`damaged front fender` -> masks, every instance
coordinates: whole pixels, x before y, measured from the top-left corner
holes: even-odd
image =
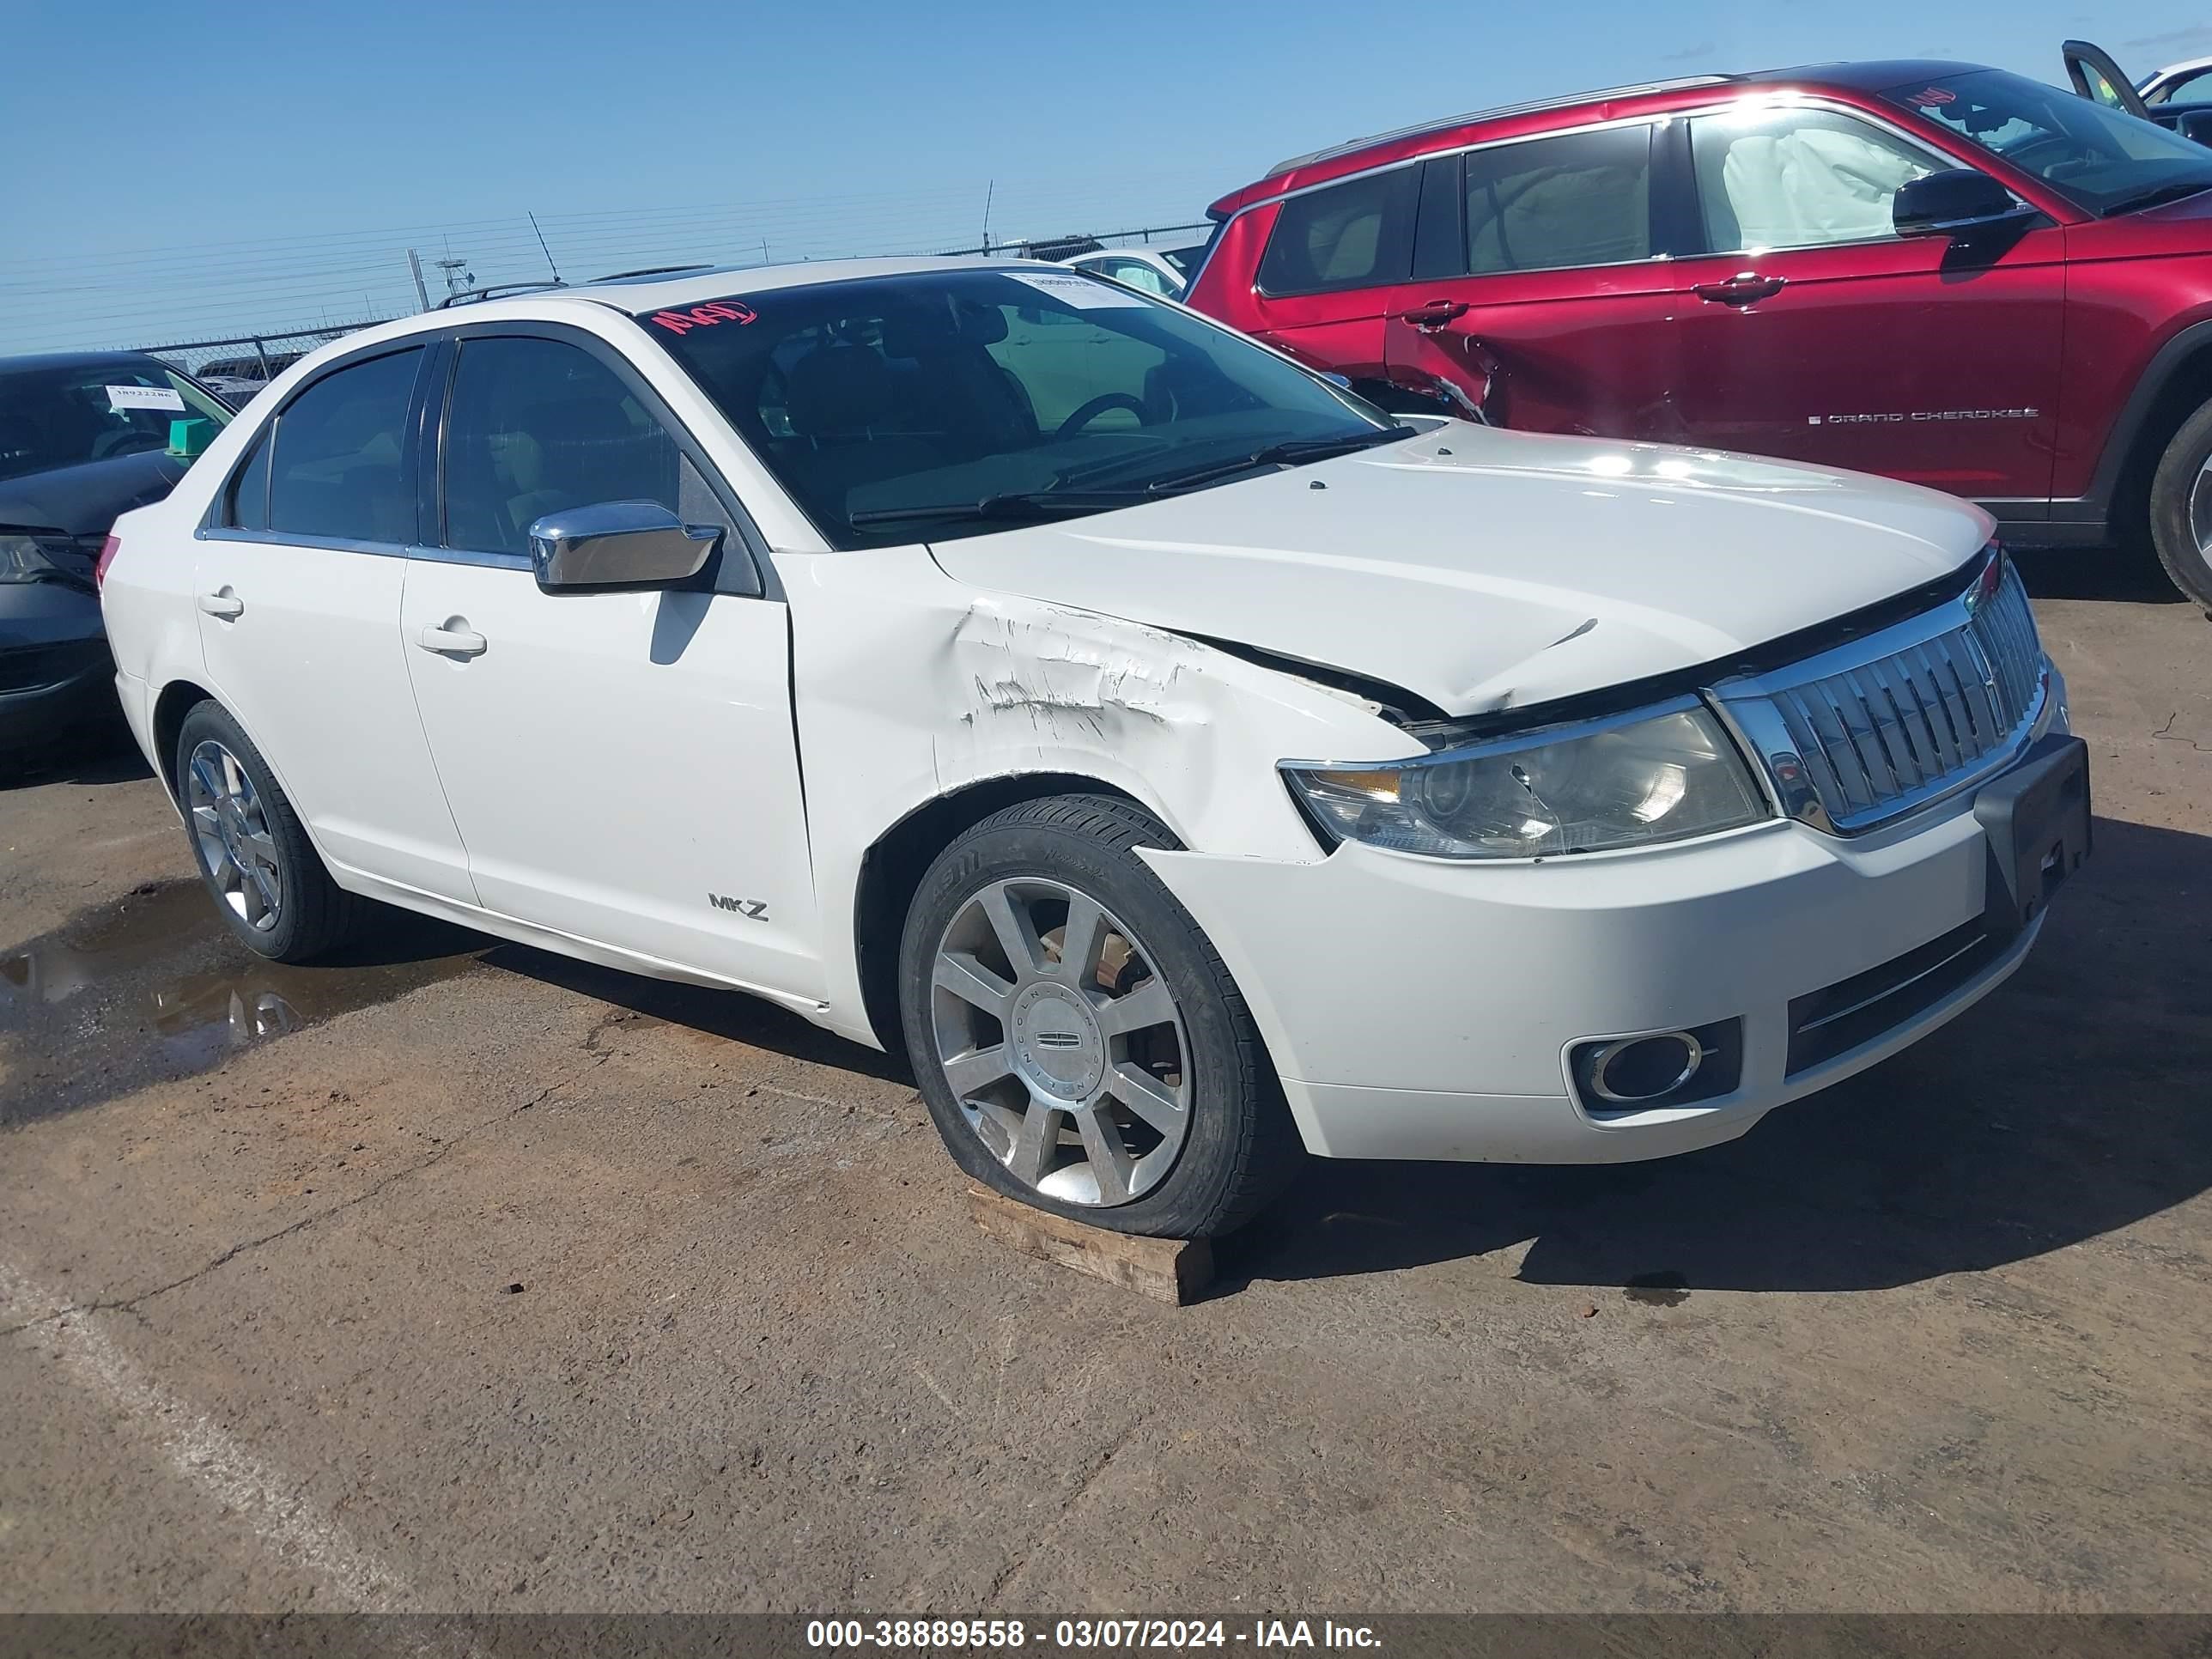
[[[1310,862],[1324,855],[1273,770],[1276,760],[1343,754],[1382,760],[1424,752],[1418,740],[1382,718],[1370,701],[1145,624],[1012,595],[978,591],[948,578],[921,548],[776,556],[791,605],[795,715],[824,941],[850,940],[860,869],[874,842],[921,807],[980,782],[1030,773],[1091,778],[1146,805],[1189,848],[1228,855]],[[828,963],[835,1024],[866,1040],[855,962]]]

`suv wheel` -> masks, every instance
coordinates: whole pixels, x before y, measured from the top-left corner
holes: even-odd
[[[2212,611],[2212,403],[2207,404],[2185,422],[2168,445],[2154,475],[2149,500],[2149,518],[2154,544],[2166,572],[2181,590],[2209,611]]]
[[[178,791],[199,871],[232,934],[260,956],[289,963],[307,962],[330,952],[352,935],[363,902],[334,884],[262,757],[227,710],[210,700],[191,708],[182,724],[173,760]]]
[[[922,1095],[956,1163],[978,1181],[1038,1207],[1119,1231],[1195,1237],[1233,1231],[1266,1202],[1296,1162],[1297,1140],[1244,1001],[1210,941],[1133,850],[1177,845],[1156,818],[1118,799],[1069,795],[1020,804],[993,816],[957,838],[930,866],[908,910],[899,966],[903,1030]]]

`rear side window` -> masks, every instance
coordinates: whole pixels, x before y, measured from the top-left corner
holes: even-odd
[[[414,348],[343,368],[316,381],[286,406],[276,422],[269,496],[269,527],[277,533],[400,544],[415,539],[416,501],[406,462],[406,416],[422,349]]]
[[[570,507],[611,501],[657,501],[689,522],[724,523],[725,515],[669,434],[620,376],[588,351],[564,342],[544,338],[495,337],[463,341],[446,422],[443,459],[444,544],[474,551],[527,554],[530,526],[539,517]]]
[[[256,439],[247,459],[232,477],[226,492],[222,522],[230,527],[252,530],[267,529],[270,443],[269,434],[265,432]]]
[[[1470,152],[1464,157],[1468,270],[1479,274],[1614,264],[1649,258],[1652,250],[1650,204],[1651,129],[1636,125],[1518,143]]]
[[[1398,283],[1409,276],[1416,167],[1403,167],[1286,199],[1282,204],[1259,269],[1259,287],[1268,295],[1288,295]]]

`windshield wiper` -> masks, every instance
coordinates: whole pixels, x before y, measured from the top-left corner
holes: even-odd
[[[1154,478],[1143,487],[1152,495],[1192,487],[1266,465],[1289,465],[1328,459],[1413,435],[1413,428],[1401,426],[1339,438],[1285,441],[1229,460],[1209,463]]]
[[[915,504],[864,509],[847,514],[847,522],[855,527],[914,520],[969,521],[1000,520],[1019,521],[1090,514],[1133,505],[1152,498],[1142,489],[1078,492],[1058,489],[995,493],[975,501]]]
[[[2212,180],[2172,181],[2124,199],[2104,209],[2102,216],[2110,217],[2185,198],[2212,189]]]

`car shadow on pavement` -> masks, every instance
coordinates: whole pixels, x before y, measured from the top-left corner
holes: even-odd
[[[2212,1184],[2212,1124],[2204,1064],[2212,1055],[2212,997],[2203,991],[2203,964],[2212,958],[2212,838],[2098,818],[2093,861],[2058,899],[2042,940],[2014,977],[1960,1019],[1868,1073],[1769,1115],[1741,1139],[1705,1152],[1650,1163],[1571,1168],[1314,1162],[1285,1200],[1217,1251],[1222,1285],[1390,1272],[1528,1245],[1517,1277],[1542,1285],[1629,1287],[1632,1296],[1672,1301],[1697,1290],[1838,1291],[1885,1288],[2033,1257],[2113,1231],[2195,1197]]]
[[[2101,601],[2171,605],[2189,604],[2187,598],[2172,584],[2144,538],[2137,537],[2116,545],[2100,548],[2015,551],[2010,556],[2033,599]]]
[[[0,791],[52,784],[108,785],[133,781],[152,777],[151,770],[129,736],[118,729],[112,736],[104,735],[99,739],[52,747],[32,754],[0,759]]]
[[[488,965],[528,976],[637,1014],[726,1041],[891,1082],[912,1085],[912,1073],[902,1055],[888,1054],[846,1040],[776,1005],[747,994],[641,976],[519,945],[497,945],[481,959]]]

